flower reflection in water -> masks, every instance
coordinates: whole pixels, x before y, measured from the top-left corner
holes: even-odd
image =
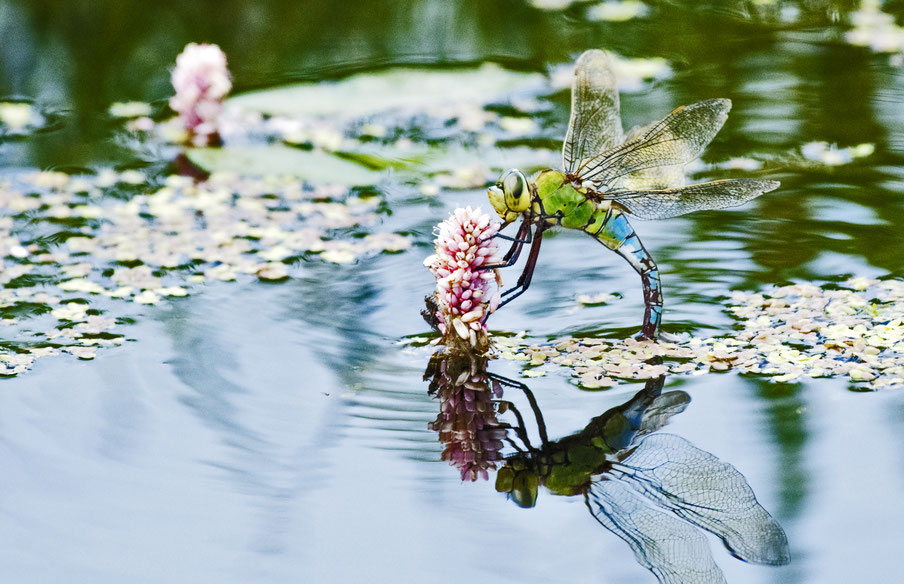
[[[496,409],[497,403],[493,398],[502,398],[502,385],[497,381],[491,380],[486,370],[487,357],[465,352],[439,352],[431,360],[424,378],[430,380],[429,392],[440,399],[440,412],[434,422],[430,423],[429,428],[438,432],[440,441],[445,445],[442,458],[459,469],[463,480],[476,481],[478,477],[488,480],[488,470],[497,468],[496,463],[502,459],[501,452],[506,431],[498,422]]]
[[[725,582],[721,569],[715,564],[702,529],[719,537],[733,556],[757,564],[782,565],[790,562],[789,544],[782,528],[759,503],[743,475],[731,465],[698,448],[680,436],[657,432],[675,415],[685,410],[691,399],[685,391],[662,392],[665,376],[649,380],[643,389],[626,402],[592,418],[583,430],[555,441],[549,441],[542,413],[528,386],[486,371],[487,358],[454,352],[439,352],[432,357],[424,379],[430,379],[430,392],[440,397],[440,415],[431,425],[445,445],[443,457],[461,470],[463,479],[476,480],[498,466],[495,489],[508,495],[518,506],[529,508],[535,506],[541,484],[552,494],[568,496],[582,495],[593,518],[630,545],[638,562],[654,574],[661,584],[705,584]],[[524,417],[511,402],[501,399],[504,388],[523,392],[533,412],[541,442],[538,448],[530,443]],[[503,459],[499,451],[507,441],[515,451]],[[512,424],[497,419],[508,412],[515,418]]]

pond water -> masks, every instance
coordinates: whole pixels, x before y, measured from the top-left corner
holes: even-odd
[[[74,254],[36,267],[27,286],[82,299],[66,307],[116,321],[94,357],[44,356],[0,386],[0,580],[11,582],[562,582],[656,582],[645,563],[718,567],[694,576],[673,567],[673,582],[729,582],[840,583],[854,580],[897,581],[904,534],[904,394],[899,385],[877,388],[846,376],[787,381],[733,372],[664,376],[660,392],[683,403],[662,415],[654,399],[626,418],[635,431],[622,445],[623,465],[667,442],[664,466],[693,453],[697,475],[672,488],[705,510],[750,504],[749,491],[780,528],[762,518],[740,522],[774,559],[781,556],[785,532],[790,562],[739,562],[718,540],[655,502],[656,486],[630,492],[617,464],[594,489],[608,488],[609,508],[539,487],[533,507],[497,490],[495,471],[471,483],[443,458],[444,444],[434,422],[450,400],[424,379],[435,348],[418,341],[431,334],[419,313],[435,282],[421,262],[433,249],[433,227],[458,206],[488,207],[486,185],[511,165],[533,170],[556,165],[571,101],[561,73],[587,48],[607,48],[625,59],[621,100],[625,129],[660,118],[679,105],[719,96],[734,100],[728,121],[695,170],[695,179],[753,176],[780,179],[783,187],[742,207],[633,224],[663,273],[666,330],[688,335],[730,337],[740,329],[728,309],[731,291],[765,292],[790,282],[835,286],[852,278],[904,278],[904,70],[900,50],[855,46],[855,2],[657,2],[587,3],[443,1],[312,3],[281,2],[103,3],[0,0],[0,101],[27,100],[44,119],[24,135],[0,134],[0,182],[48,206],[4,211],[16,240]],[[164,286],[185,289],[170,295],[107,297],[63,283],[91,273],[110,289],[153,276],[133,271],[149,260],[120,254],[137,224],[111,219],[134,198],[159,190],[179,149],[128,133],[107,111],[113,102],[148,101],[157,120],[164,119],[171,64],[187,42],[216,42],[227,53],[236,93],[314,82],[276,102],[288,108],[276,132],[294,131],[292,116],[321,117],[322,126],[296,140],[251,133],[214,152],[188,153],[194,164],[239,175],[299,173],[299,177],[266,187],[293,206],[292,185],[307,184],[303,201],[342,202],[287,230],[315,229],[328,249],[273,255],[288,277],[239,272],[233,282],[212,276],[216,261],[154,272]],[[574,334],[623,339],[639,331],[643,301],[637,276],[621,259],[577,233],[547,235],[530,290],[491,318],[490,328],[540,344]],[[581,387],[567,367],[546,367],[538,378],[517,359],[493,359],[488,372],[514,381],[492,399],[512,401],[532,444],[539,446],[541,418],[552,449],[608,411],[656,383],[622,380],[604,391]],[[4,351],[22,354],[35,330],[78,328],[35,308],[33,314],[5,312]],[[96,194],[81,196],[35,179],[36,169],[65,172],[89,181]],[[313,157],[337,135],[362,147],[357,155]],[[734,481],[717,505],[703,487],[717,467]],[[649,522],[631,547],[616,533],[642,518]],[[55,203],[72,210],[89,203],[100,212],[50,217]],[[80,256],[68,239],[111,241]],[[248,203],[234,221],[262,221],[263,211]],[[581,306],[577,295],[615,294],[603,305]],[[272,114],[258,93],[234,101]],[[510,429],[501,455],[510,456],[521,439]],[[256,253],[266,252],[266,237],[244,234]],[[423,98],[386,111],[406,91]],[[731,522],[721,515],[709,530],[723,536]],[[21,259],[6,241],[8,275]],[[6,290],[26,286],[22,278],[5,277]],[[902,3],[888,1],[884,13],[901,14]],[[189,207],[192,222],[213,207]],[[119,178],[99,187],[110,168]],[[668,547],[669,537],[696,547]]]

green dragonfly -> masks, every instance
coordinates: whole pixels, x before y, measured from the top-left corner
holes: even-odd
[[[628,215],[642,219],[664,219],[699,210],[716,209],[740,205],[779,186],[778,181],[753,179],[719,180],[684,186],[684,165],[698,158],[725,122],[732,103],[727,99],[712,99],[677,108],[660,121],[624,132],[621,125],[619,97],[608,53],[591,49],[582,54],[576,62],[572,90],[572,111],[563,149],[563,170],[544,170],[528,180],[517,168],[507,171],[488,192],[491,203],[506,225],[522,218],[516,237],[496,235],[514,242],[500,262],[483,268],[507,267],[515,264],[525,244],[531,244],[525,267],[515,286],[503,293],[500,307],[525,292],[530,284],[537,260],[544,231],[555,226],[584,231],[605,246],[625,258],[642,278],[645,309],[641,338],[659,338],[663,302],[658,268],[628,221]]]

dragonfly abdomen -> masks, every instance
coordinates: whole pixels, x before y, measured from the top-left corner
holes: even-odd
[[[617,250],[623,243],[634,235],[634,231],[628,222],[621,209],[609,201],[595,202],[595,209],[590,221],[581,229],[612,250]]]
[[[605,246],[625,258],[641,277],[644,291],[645,313],[642,335],[647,338],[654,338],[658,337],[662,311],[662,295],[658,267],[643,245],[621,208],[608,201],[603,201],[590,228],[584,230]],[[597,227],[598,215],[602,216]]]

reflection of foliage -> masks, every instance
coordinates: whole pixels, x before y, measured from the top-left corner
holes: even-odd
[[[433,356],[424,377],[430,380],[430,393],[436,395],[440,401],[440,412],[435,421],[428,426],[439,434],[439,439],[444,445],[442,458],[460,470],[462,480],[476,481],[478,477],[488,479],[488,469],[495,469],[497,461],[501,460],[502,439],[506,432],[497,419],[494,398],[502,398],[502,388],[498,381],[492,381],[486,372],[487,357],[458,352],[446,354],[440,353]]]
[[[812,488],[810,475],[807,470],[807,447],[810,436],[808,425],[800,423],[806,402],[802,396],[804,389],[797,385],[778,386],[766,383],[762,380],[755,379],[750,382],[756,390],[759,398],[765,403],[766,421],[769,425],[778,454],[775,461],[776,467],[781,469],[779,491],[779,508],[778,513],[780,517],[791,517],[799,514],[807,502],[806,495]]]

